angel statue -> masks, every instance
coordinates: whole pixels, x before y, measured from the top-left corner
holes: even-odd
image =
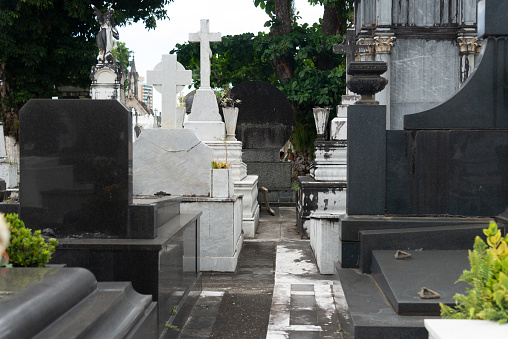
[[[112,38],[119,39],[119,34],[116,28],[116,25],[113,16],[114,10],[110,7],[103,15],[100,10],[92,4],[91,7],[95,10],[96,20],[102,27],[96,37],[97,44],[99,49],[99,54],[97,58],[99,62],[106,63],[114,63],[115,60],[111,52],[117,48],[117,42]]]

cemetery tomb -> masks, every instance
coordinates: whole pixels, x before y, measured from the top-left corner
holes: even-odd
[[[130,281],[136,292],[152,296],[153,301],[157,301],[157,332],[159,336],[165,329],[163,324],[167,321],[180,327],[185,320],[187,307],[195,302],[200,286],[199,259],[199,212],[180,213],[181,196],[156,196],[152,194],[132,197],[132,120],[130,112],[117,100],[30,100],[20,111],[20,153],[21,157],[20,184],[20,217],[30,229],[38,230],[51,229],[56,233],[59,244],[51,262],[72,267],[82,267],[91,271],[99,282]],[[172,313],[173,306],[177,311],[176,315]]]
[[[476,236],[484,237],[483,230],[493,218],[497,222],[502,234],[506,234],[508,198],[507,174],[508,112],[505,102],[507,80],[502,76],[508,67],[507,41],[508,37],[504,19],[508,11],[508,4],[499,0],[485,0],[478,4],[485,9],[478,18],[479,33],[483,46],[476,68],[456,93],[441,105],[416,114],[409,114],[404,117],[404,130],[386,130],[386,107],[382,105],[353,105],[348,107],[348,182],[346,216],[339,218],[340,256],[337,273],[346,296],[351,318],[349,331],[358,337],[387,336],[426,338],[428,334],[422,320],[439,314],[439,302],[453,304],[453,293],[462,292],[466,287],[454,284],[463,270],[468,268],[467,250],[472,248]],[[440,294],[439,299],[421,299],[417,293],[424,287]],[[412,257],[398,260],[394,257],[399,249],[408,252]],[[355,271],[346,267],[359,267]]]
[[[279,152],[291,135],[293,120],[293,114],[290,102],[276,87],[270,84],[258,81],[240,83],[231,90],[232,98],[242,100],[238,105],[239,111],[236,132],[236,138],[242,142],[243,152],[243,159],[249,168],[249,172],[259,176],[258,187],[265,187],[269,190],[268,197],[270,203],[289,203],[294,202],[294,193],[291,188],[291,164],[287,162],[281,162]],[[261,203],[262,197],[258,195],[258,199]]]

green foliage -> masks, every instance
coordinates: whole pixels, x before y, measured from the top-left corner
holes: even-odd
[[[42,0],[9,0],[0,2],[0,79],[4,80],[4,85],[0,86],[1,100],[0,111],[5,127],[12,127],[7,131],[9,135],[14,135],[17,129],[16,122],[17,116],[13,117],[11,123],[6,123],[6,114],[12,110],[16,116],[19,109],[31,98],[49,98],[59,94],[58,88],[65,85],[88,88],[90,83],[89,77],[91,68],[96,62],[98,51],[95,37],[100,28],[95,19],[94,12],[90,6],[92,0],[77,0],[73,1],[61,0],[46,1]],[[173,0],[145,0],[141,2],[129,0],[120,2],[106,1],[93,1],[96,6],[104,11],[108,6],[113,5],[115,12],[115,22],[120,25],[143,20],[147,28],[155,28],[155,19],[168,18],[164,6]]]
[[[27,267],[43,267],[50,259],[55,250],[55,247],[58,243],[56,239],[51,238],[48,244],[40,234],[42,232],[38,230],[32,233],[32,230],[25,227],[24,223],[19,219],[17,214],[7,214],[5,217],[10,227],[11,235],[11,239],[10,244],[6,251],[9,256],[9,262],[16,266]]]
[[[177,332],[181,330],[177,327],[178,326],[171,324],[168,320],[165,324],[165,328],[168,328],[169,329]]]
[[[487,238],[487,245],[480,237],[476,237],[473,249],[473,251],[469,251],[470,270],[465,270],[458,281],[463,281],[468,283],[471,287],[466,290],[466,295],[460,294],[456,294],[454,298],[457,304],[454,308],[445,305],[441,303],[441,316],[444,318],[459,319],[477,319],[498,321],[500,323],[506,323],[508,320],[508,236],[504,239],[495,222],[491,221],[489,227],[483,231]]]
[[[221,43],[211,43],[210,46],[212,51],[211,66],[211,88],[227,88],[238,84],[245,81],[254,80],[276,82],[277,80],[269,63],[262,61],[260,52],[255,48],[255,44],[265,33],[259,33],[257,37],[252,33],[245,33],[240,35],[230,36],[224,36]],[[169,53],[178,55],[178,60],[187,69],[193,71],[193,83],[196,89],[200,87],[200,53],[199,44],[195,43],[186,43],[184,44],[177,44],[175,48]]]
[[[226,162],[222,162],[220,163],[216,161],[212,161],[212,169],[224,169],[228,168],[228,166]]]
[[[293,104],[295,116],[295,124],[293,136],[294,144],[297,150],[311,149],[315,138],[315,129],[312,108],[318,106],[334,106],[340,103],[341,96],[345,91],[345,58],[341,55],[331,55],[332,45],[342,42],[342,36],[326,36],[321,32],[319,23],[311,26],[305,24],[301,26],[295,25],[291,34],[282,36],[265,34],[261,32],[256,35],[249,33],[233,36],[223,37],[222,43],[212,43],[211,73],[211,86],[217,88],[229,87],[245,81],[264,81],[272,84],[279,88]],[[194,86],[199,88],[199,45],[194,43],[177,44],[175,49],[170,52],[178,54],[178,59],[186,69],[192,69]],[[286,83],[281,83],[271,67],[270,60],[287,52],[291,53],[295,61],[294,77]],[[321,69],[317,68],[318,58],[330,55],[332,62],[332,69]]]

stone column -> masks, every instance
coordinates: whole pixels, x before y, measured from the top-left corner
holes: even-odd
[[[481,46],[481,39],[478,39],[476,30],[470,29],[468,30],[464,30],[459,33],[457,40],[459,49],[460,61],[460,83],[463,84],[469,77],[475,66],[477,58],[479,54]]]
[[[387,71],[384,76],[388,81],[388,85],[380,92],[376,94],[376,100],[378,100],[380,105],[386,105],[386,127],[388,131],[390,128],[390,107],[391,97],[390,88],[391,56],[391,48],[393,47],[395,39],[394,33],[388,32],[382,32],[384,33],[379,33],[374,37],[375,51],[375,61],[384,61],[387,65]]]

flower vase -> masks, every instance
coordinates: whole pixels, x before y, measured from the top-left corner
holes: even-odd
[[[239,109],[236,107],[223,107],[223,111],[224,119],[226,127],[226,140],[231,141],[236,141],[235,133],[236,129],[238,115]]]
[[[314,119],[317,132],[317,139],[324,140],[324,135],[325,135],[328,122],[328,118],[330,113],[330,109],[329,108],[325,108],[315,107],[317,108],[313,108]]]
[[[233,196],[234,186],[232,172],[231,168],[225,168],[221,169],[211,169],[211,198],[225,198]]]

